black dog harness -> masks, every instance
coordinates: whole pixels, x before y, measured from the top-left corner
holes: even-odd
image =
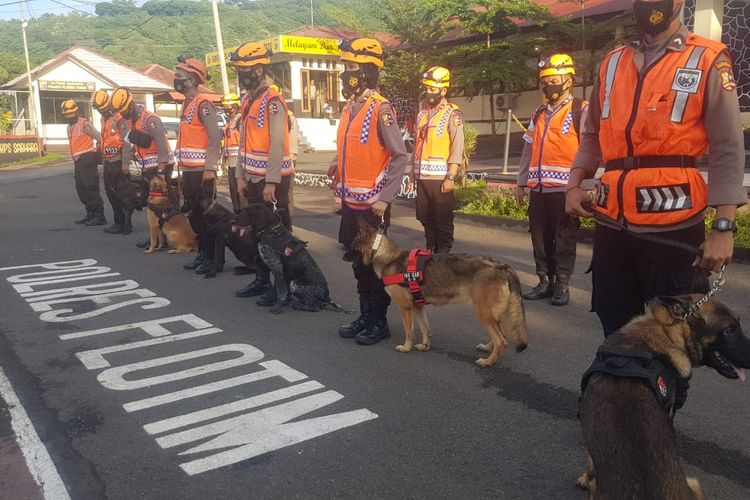
[[[183,213],[177,209],[172,207],[168,208],[163,208],[152,204],[148,204],[148,208],[152,211],[157,218],[159,222],[159,227],[163,228],[164,224],[170,220],[177,215]]]
[[[409,254],[406,268],[406,272],[392,275],[384,276],[382,280],[385,286],[393,285],[397,284],[408,288],[412,296],[412,301],[415,306],[423,306],[426,302],[422,294],[420,284],[424,283],[424,269],[426,265],[432,258],[432,252],[428,249],[412,249]]]
[[[582,377],[581,386],[581,393],[585,392],[589,380],[592,375],[601,373],[616,377],[640,379],[648,385],[657,398],[663,410],[673,417],[676,411],[682,407],[686,401],[689,384],[689,378],[683,378],[671,364],[663,362],[649,352],[625,350],[603,344],[597,351],[595,360]]]
[[[295,237],[282,224],[278,223],[260,232],[259,236],[261,243],[270,247],[280,254],[285,259],[291,259],[307,246],[307,243]]]

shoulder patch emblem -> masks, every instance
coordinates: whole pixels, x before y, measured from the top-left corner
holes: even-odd
[[[381,120],[384,126],[388,127],[392,126],[395,122],[395,120],[392,112],[390,111],[384,111],[381,115]]]
[[[277,103],[272,101],[272,102],[269,103],[269,113],[274,115],[279,113],[278,105]]]
[[[678,92],[683,92],[693,94],[697,93],[702,77],[702,70],[683,68],[679,68],[676,73],[672,84],[671,89]]]
[[[451,118],[453,126],[455,127],[459,127],[463,125],[462,117],[460,112],[456,111],[454,111]]]
[[[733,75],[732,66],[728,61],[720,61],[715,64],[715,67],[719,73],[721,80],[721,84],[723,89],[727,91],[734,92],[736,89],[736,82]]]
[[[205,117],[209,115],[211,111],[210,107],[207,105],[201,107],[201,115]]]

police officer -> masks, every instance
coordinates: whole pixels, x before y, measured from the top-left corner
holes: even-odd
[[[425,232],[426,246],[436,253],[449,253],[453,245],[455,196],[455,178],[463,160],[464,148],[463,117],[458,107],[446,99],[446,94],[450,85],[450,71],[436,65],[423,74],[422,84],[424,88],[423,109],[417,117],[417,129],[411,178],[416,180],[417,195],[416,204],[417,219],[422,223]]]
[[[529,217],[533,251],[539,283],[529,292],[523,295],[526,300],[537,300],[551,296],[551,304],[564,307],[569,301],[569,281],[574,269],[576,254],[576,231],[579,226],[578,218],[569,216],[565,212],[565,187],[569,179],[573,159],[579,144],[579,128],[588,103],[572,96],[575,71],[572,58],[566,54],[555,54],[539,63],[539,76],[546,103],[537,109],[524,136],[525,144],[521,159],[516,192],[516,201],[523,206],[526,188],[530,188]]]
[[[128,129],[126,120],[112,110],[110,103],[110,96],[105,90],[99,89],[92,95],[91,104],[101,115],[101,141],[100,148],[102,156],[104,186],[107,197],[113,210],[114,224],[110,227],[104,228],[104,232],[111,234],[129,234],[132,230],[132,225],[126,219],[126,210],[124,204],[118,196],[116,191],[121,180],[123,151],[125,156],[129,157],[129,144],[123,141],[123,136],[127,134]]]
[[[293,195],[294,191],[294,176],[296,172],[296,161],[299,151],[299,144],[300,136],[297,119],[290,107],[290,101],[287,101],[287,111],[289,134],[290,155],[292,162],[292,168],[293,172],[290,180],[289,193],[289,209],[290,221],[294,211],[294,199]],[[283,93],[280,89],[279,86],[274,84],[268,87],[278,91],[283,98]]]
[[[273,207],[284,226],[291,231],[291,221],[288,208],[291,177],[293,173],[290,146],[286,103],[279,93],[266,84],[266,74],[272,52],[260,43],[248,42],[241,46],[229,56],[229,63],[236,68],[240,86],[246,91],[241,108],[240,149],[236,173],[238,189],[249,203],[265,202],[269,207]],[[256,277],[254,281],[236,292],[237,297],[261,296],[255,303],[266,306],[275,304],[275,290],[271,285],[269,269],[258,258]]]
[[[744,151],[737,95],[730,56],[725,45],[690,33],[678,19],[682,1],[662,0],[658,1],[636,0],[633,5],[636,22],[644,34],[605,56],[593,87],[588,119],[567,189],[566,208],[570,215],[596,215],[597,223],[594,246],[592,307],[601,321],[606,336],[614,332],[634,316],[642,313],[644,302],[657,295],[671,295],[707,291],[706,271],[717,271],[732,258],[736,208],[748,201],[743,184]],[[587,207],[588,195],[579,188],[583,179],[594,176],[600,156],[606,165],[592,210]],[[707,206],[716,207],[716,218],[710,235],[705,239],[704,219]],[[708,152],[708,185],[696,167],[696,159]],[[703,248],[703,256],[695,258],[692,253],[668,244],[676,242]]]
[[[86,208],[86,215],[74,223],[83,224],[89,226],[105,225],[106,221],[103,211],[103,203],[99,191],[99,181],[96,148],[94,141],[101,142],[101,137],[99,133],[85,117],[80,116],[77,104],[74,100],[64,100],[61,105],[61,112],[67,123],[67,134],[69,142],[69,150],[74,163],[74,173],[76,189],[80,200]]]
[[[111,98],[111,105],[115,113],[119,113],[126,122],[129,129],[127,140],[131,145],[129,158],[123,157],[123,172],[131,159],[136,161],[140,165],[143,178],[148,181],[158,174],[164,176],[168,183],[174,167],[174,157],[167,139],[166,131],[160,118],[140,104],[136,104],[130,91],[125,88],[118,88],[113,91]],[[148,238],[137,243],[138,248],[145,248],[150,242]],[[131,221],[127,220],[126,225],[131,226]],[[172,194],[173,200],[176,195]]]
[[[360,307],[360,316],[351,323],[339,328],[339,335],[345,338],[355,338],[358,344],[370,345],[390,336],[386,315],[390,300],[382,282],[374,272],[371,265],[364,265],[362,258],[351,246],[358,231],[358,221],[362,220],[376,228],[382,224],[384,230],[389,225],[390,205],[401,185],[407,160],[407,155],[392,105],[377,90],[379,71],[383,66],[383,51],[380,43],[375,39],[360,38],[352,41],[345,40],[340,43],[341,55],[345,70],[341,75],[342,93],[348,101],[342,112],[337,138],[337,154],[327,173],[334,178],[336,200],[341,206],[341,219],[340,236],[353,267]]]
[[[237,186],[236,172],[239,153],[239,143],[240,137],[239,124],[241,116],[240,111],[240,98],[234,93],[228,93],[222,99],[221,104],[228,118],[225,126],[223,130],[223,139],[222,160],[228,174],[228,180],[231,202],[236,214],[244,207],[244,198],[240,197]]]
[[[207,81],[207,70],[199,59],[179,57],[173,85],[175,90],[185,96],[181,110],[178,140],[175,155],[182,173],[182,188],[189,221],[198,238],[198,254],[192,262],[183,266],[187,270],[194,270],[198,274],[208,273],[214,259],[214,246],[210,244],[208,229],[198,204],[198,199],[202,193],[211,198],[216,196],[216,172],[218,171],[221,152],[221,133],[215,108],[212,103],[199,92],[199,86]]]

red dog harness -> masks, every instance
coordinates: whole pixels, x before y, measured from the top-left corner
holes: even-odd
[[[408,288],[412,296],[413,303],[417,306],[421,306],[426,303],[421,291],[420,285],[424,280],[424,269],[426,265],[432,258],[432,252],[428,249],[417,249],[410,250],[407,262],[406,271],[403,273],[385,276],[382,279],[385,286],[394,285],[400,285]]]

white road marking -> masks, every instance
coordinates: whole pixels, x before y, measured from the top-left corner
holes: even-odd
[[[11,423],[18,444],[31,474],[42,490],[45,500],[69,500],[70,496],[46,448],[40,439],[4,371],[0,367],[0,395],[8,405],[11,418]]]

